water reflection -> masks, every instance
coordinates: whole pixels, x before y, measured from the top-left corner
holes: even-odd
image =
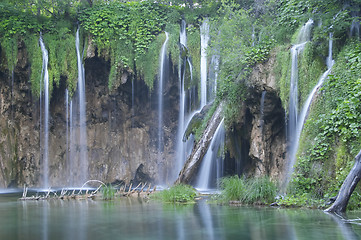
[[[177,239],[181,240],[196,239],[292,239],[296,240],[307,239],[358,239],[361,232],[361,226],[347,224],[317,210],[305,210],[283,209],[240,207],[224,206],[206,203],[205,199],[193,205],[182,205],[164,204],[153,202],[143,202],[136,199],[119,199],[112,201],[71,200],[67,201],[58,200],[42,201],[32,201],[0,200],[0,239],[42,239],[46,240],[69,239],[89,240],[94,239]]]

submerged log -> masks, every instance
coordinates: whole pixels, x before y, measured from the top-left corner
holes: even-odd
[[[213,136],[223,117],[222,112],[223,106],[222,102],[217,108],[214,113],[212,117],[207,124],[207,126],[201,137],[199,142],[195,145],[190,156],[188,158],[179,174],[178,178],[175,182],[175,184],[183,183],[185,184],[189,184],[197,170],[200,165],[203,158],[206,153]]]
[[[346,212],[346,208],[350,198],[357,184],[360,180],[361,176],[361,151],[360,151],[355,158],[355,163],[353,167],[348,175],[344,181],[340,189],[336,199],[332,205],[327,209],[324,211],[329,212],[336,213],[341,215],[345,213]]]

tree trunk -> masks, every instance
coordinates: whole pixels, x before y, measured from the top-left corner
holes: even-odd
[[[361,177],[361,151],[360,151],[355,158],[355,163],[353,167],[343,183],[340,189],[336,199],[334,203],[327,209],[324,211],[334,213],[341,214],[345,213],[346,209],[349,199]]]
[[[182,183],[189,184],[201,163],[215,132],[221,121],[223,116],[222,115],[223,104],[221,103],[217,108],[212,117],[209,121],[205,130],[202,135],[200,140],[194,147],[191,154],[188,158],[184,166],[180,172],[178,178],[175,183],[176,184]]]

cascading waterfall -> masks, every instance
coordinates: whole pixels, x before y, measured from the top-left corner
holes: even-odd
[[[251,46],[254,47],[255,45],[256,36],[255,35],[255,29],[253,25],[252,26],[252,37],[251,35],[252,42]]]
[[[326,63],[329,70],[333,65],[334,61],[332,56],[333,52],[332,50],[333,48],[333,33],[331,33],[333,32],[329,33],[329,47],[328,56],[326,60]]]
[[[217,128],[215,132],[206,154],[203,159],[199,170],[198,179],[195,185],[197,189],[205,190],[217,187],[216,183],[217,179],[220,179],[223,175],[223,152],[225,136],[224,119],[222,119]]]
[[[66,162],[68,168],[70,164],[69,163],[70,159],[69,152],[69,92],[67,88],[65,91],[65,100],[66,118]],[[71,170],[67,169],[67,172],[70,173],[70,171]]]
[[[84,183],[88,177],[88,167],[87,144],[87,140],[86,117],[86,108],[85,85],[85,72],[79,45],[80,40],[79,39],[79,27],[76,33],[76,45],[78,72],[78,86],[79,108],[79,144],[80,148],[79,167],[79,173],[78,184]]]
[[[76,142],[75,137],[75,131],[74,120],[76,120],[72,117],[74,116],[73,111],[73,101],[71,100],[69,104],[69,146],[68,150],[69,156],[69,161],[67,162],[68,172],[70,177],[68,180],[68,184],[74,184],[75,182],[75,174],[73,173],[75,168],[74,164],[75,150],[75,146]]]
[[[291,58],[292,64],[291,71],[290,88],[289,105],[288,128],[288,140],[291,141],[291,146],[295,139],[296,129],[298,117],[298,77],[298,56],[303,50],[306,44],[310,39],[311,29],[313,24],[313,20],[311,18],[301,29],[298,38],[298,44],[294,45],[291,49]]]
[[[200,68],[201,74],[201,96],[200,109],[201,109],[206,105],[207,101],[207,50],[209,38],[209,25],[207,17],[203,22],[200,29],[201,41],[201,64]]]
[[[289,165],[287,171],[286,179],[284,189],[286,188],[290,180],[291,176],[293,172],[293,168],[296,160],[296,155],[298,148],[301,134],[307,115],[308,111],[313,99],[314,95],[323,83],[324,81],[328,76],[331,71],[334,61],[332,58],[332,50],[333,38],[332,40],[333,35],[334,34],[330,33],[329,38],[329,54],[326,60],[327,65],[328,69],[323,73],[318,82],[309,95],[303,106],[301,113],[297,122],[297,124],[295,130],[294,140],[291,146],[289,157]]]
[[[211,101],[215,99],[217,90],[217,83],[219,67],[220,56],[218,54],[214,54],[211,59],[209,73],[209,81],[208,100]]]
[[[43,184],[45,188],[49,188],[49,164],[48,160],[49,152],[49,86],[48,63],[48,52],[45,47],[43,40],[41,35],[39,41],[42,53],[43,60],[42,71],[42,76],[44,85],[44,115],[42,127],[43,127],[43,139],[42,141],[40,140],[42,151],[43,149],[43,156],[42,160],[43,164]],[[40,89],[42,85],[40,83]],[[40,104],[42,104],[41,101]]]
[[[358,38],[360,37],[360,22],[354,19],[351,24],[350,31],[350,37],[353,37],[354,36]],[[351,16],[354,18],[358,17],[357,14],[357,12],[351,12]]]
[[[134,80],[133,78],[131,82],[132,84],[132,89],[131,104],[132,102],[131,109],[131,127],[135,126],[134,125],[134,121],[135,111],[134,107],[135,108],[134,96],[135,94],[134,95],[135,91]]]
[[[185,145],[186,145],[183,141],[183,137],[185,130],[185,102],[186,98],[184,82],[185,78],[185,73],[187,60],[182,61],[182,57],[180,52],[179,61],[181,64],[183,61],[184,69],[183,74],[180,66],[178,75],[179,79],[179,95],[180,99],[179,100],[180,104],[178,120],[177,143],[177,148],[176,146],[177,151],[175,171],[172,178],[176,179],[184,163],[185,159]],[[185,20],[182,20],[180,31],[180,44],[185,48],[187,47],[186,24]]]
[[[159,162],[162,162],[163,157],[164,143],[163,134],[164,136],[163,129],[163,87],[165,75],[165,66],[167,58],[167,45],[169,37],[168,36],[168,32],[165,32],[166,38],[161,49],[160,56],[159,68],[158,95],[158,156]],[[160,179],[164,184],[165,177],[162,173],[160,177]],[[160,171],[163,172],[163,169]]]

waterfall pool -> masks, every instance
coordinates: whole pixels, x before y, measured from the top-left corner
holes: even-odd
[[[264,207],[257,208],[253,207],[238,207],[206,203],[203,199],[192,205],[181,205],[167,204],[151,201],[145,202],[140,199],[130,198],[117,199],[112,201],[92,200],[60,200],[56,199],[39,201],[21,201],[17,200],[21,193],[12,192],[5,194],[0,194],[0,239],[50,239],[54,240],[61,239],[162,239],[309,239],[358,239],[361,235],[361,226],[343,222],[334,216],[326,214],[320,210],[292,209],[287,209]],[[351,218],[357,218],[361,212],[351,212],[347,215]]]

